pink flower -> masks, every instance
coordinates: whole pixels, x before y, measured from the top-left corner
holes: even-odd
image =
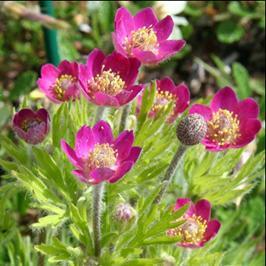
[[[207,122],[208,128],[207,133],[202,142],[208,150],[215,151],[219,151],[231,148],[239,148],[251,142],[259,131],[261,127],[261,123],[257,118],[259,114],[259,108],[257,103],[251,98],[239,101],[234,91],[229,87],[225,87],[216,93],[210,104],[210,107],[199,104],[194,104],[190,110],[190,113],[197,113],[203,116]]]
[[[98,49],[94,49],[89,55],[87,60],[86,65],[80,65],[80,79],[82,83],[82,90],[86,98],[97,105],[118,107],[126,104],[136,97],[137,94],[143,89],[143,85],[133,85],[137,77],[140,65],[139,61],[133,58],[129,59],[115,52],[107,56],[105,56],[103,52]]]
[[[76,168],[73,172],[81,181],[86,183],[95,184],[106,181],[113,183],[120,179],[132,168],[139,156],[141,151],[141,147],[132,147],[134,140],[134,136],[132,131],[124,131],[115,139],[114,139],[111,128],[107,122],[103,121],[99,121],[93,128],[86,126],[81,127],[77,133],[74,150],[67,144],[65,140],[61,140],[61,147],[70,161]]]
[[[174,23],[170,15],[159,22],[151,8],[146,8],[141,10],[134,16],[131,15],[127,9],[122,7],[117,10],[115,17],[115,31],[112,35],[114,44],[116,51],[126,56],[135,57],[144,64],[157,64],[172,56],[184,47],[186,41],[182,40],[168,40],[168,38],[173,31]]]
[[[23,139],[26,142],[34,145],[40,143],[44,140],[47,135],[49,131],[49,123],[50,121],[48,112],[44,109],[42,108],[35,112],[33,110],[29,109],[23,109],[18,112],[14,115],[13,122],[13,129],[19,137]]]
[[[204,246],[204,244],[214,237],[218,232],[221,226],[219,221],[215,219],[210,221],[211,209],[211,205],[209,201],[203,199],[199,201],[194,205],[191,200],[187,198],[178,198],[174,210],[176,211],[186,204],[189,204],[189,207],[185,214],[181,217],[186,221],[182,225],[176,228],[169,229],[166,234],[171,237],[178,236],[182,239],[177,245],[179,246],[191,248],[196,248]]]
[[[170,115],[167,120],[168,122],[172,123],[178,116],[180,114],[185,111],[185,110],[188,106],[190,101],[190,93],[188,87],[183,83],[180,84],[176,86],[173,82],[169,77],[165,77],[164,79],[160,80],[156,80],[157,89],[155,99],[155,101],[149,113],[149,116],[153,118],[157,116],[158,112],[159,112],[164,108],[166,108],[169,104],[173,103],[173,109]],[[142,97],[141,95],[138,102],[140,106],[142,101],[141,99]]]
[[[46,64],[42,66],[41,71],[41,78],[38,79],[37,83],[41,91],[52,101],[56,103],[60,103],[62,102],[76,99],[80,94],[80,83],[78,77],[78,64],[75,62],[69,62],[65,60],[60,63],[58,68],[51,64]]]

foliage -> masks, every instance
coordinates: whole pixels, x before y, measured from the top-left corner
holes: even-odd
[[[150,91],[146,90],[138,119],[135,115],[136,103],[132,103],[127,127],[136,131],[135,144],[143,147],[142,155],[132,170],[118,184],[106,186],[102,224],[103,231],[101,265],[210,265],[262,265],[265,258],[263,249],[264,227],[264,161],[265,131],[261,132],[257,145],[257,151],[241,166],[244,149],[219,154],[206,152],[201,146],[189,149],[179,167],[167,194],[163,202],[157,205],[151,204],[160,189],[162,176],[178,146],[175,134],[175,127],[179,120],[172,125],[164,122],[170,111],[171,106],[161,112],[156,120],[149,119],[147,115],[153,103],[156,89],[154,82]],[[45,143],[35,147],[30,147],[13,136],[9,130],[9,122],[12,116],[14,106],[39,105],[36,91],[25,97],[34,89],[39,67],[45,61],[42,40],[41,25],[24,19],[16,21],[5,14],[3,24],[5,28],[0,34],[0,72],[7,80],[0,80],[0,163],[1,167],[0,206],[0,265],[48,265],[62,263],[66,265],[85,265],[94,263],[91,218],[92,211],[91,192],[92,188],[81,184],[71,173],[72,167],[60,149],[60,139],[64,138],[73,145],[75,132],[84,124],[92,125],[96,108],[83,99],[74,103],[66,103],[51,108],[51,132]],[[112,50],[110,34],[113,29],[113,17],[118,4],[126,5],[132,12],[137,12],[140,7],[150,6],[152,1],[101,2],[99,6],[83,6],[56,1],[56,16],[67,21],[73,26],[67,31],[59,31],[60,54],[63,59],[75,60],[96,46],[108,52]],[[183,13],[189,21],[188,25],[179,26],[185,39],[190,40],[198,31],[202,32],[200,25],[206,22],[209,36],[215,34],[218,42],[222,42],[221,47],[238,43],[246,39],[251,28],[258,28],[264,32],[265,22],[265,2],[256,0],[251,5],[245,1],[230,1],[226,4],[220,1],[206,1],[202,5],[193,1],[188,3]],[[214,206],[215,216],[222,222],[222,228],[217,237],[203,248],[189,252],[175,246],[178,238],[168,238],[165,233],[168,228],[180,226],[184,222],[180,219],[186,208],[174,213],[170,211],[176,198],[188,196],[194,199],[207,198]],[[216,88],[230,85],[235,88],[241,99],[255,95],[259,101],[261,111],[260,118],[265,121],[265,87],[264,78],[256,78],[253,71],[242,62],[225,63],[221,54],[211,55],[214,66],[203,56],[194,60],[215,78]],[[115,207],[119,202],[130,202],[135,208],[137,215],[130,223],[124,224],[116,222],[113,215]],[[175,57],[181,59],[168,61],[159,67],[155,71],[169,75],[181,73],[185,55],[192,54],[190,44],[182,54]],[[119,130],[120,110],[107,109],[105,119],[111,124],[116,135]],[[86,24],[91,28],[89,33],[81,30],[80,24]],[[151,69],[144,69],[144,80],[150,75]],[[80,23],[77,14],[82,14],[84,20]],[[188,65],[192,65],[192,55]],[[198,99],[199,103],[208,100]]]

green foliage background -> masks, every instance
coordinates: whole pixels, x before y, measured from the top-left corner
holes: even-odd
[[[250,266],[264,265],[265,208],[264,199],[265,195],[264,174],[265,157],[264,153],[265,133],[263,129],[259,135],[256,144],[257,149],[243,166],[238,167],[245,149],[236,150],[220,153],[207,153],[202,146],[193,147],[187,152],[162,203],[155,206],[151,203],[158,192],[163,174],[179,144],[175,137],[175,127],[178,121],[171,125],[163,123],[171,108],[165,109],[155,121],[147,118],[147,113],[153,102],[155,87],[145,95],[144,104],[137,121],[135,115],[135,102],[131,106],[131,111],[126,128],[135,129],[136,136],[135,144],[143,147],[142,156],[133,169],[119,182],[114,185],[107,184],[104,203],[104,214],[102,222],[104,252],[101,258],[101,265],[204,265],[209,266],[218,265],[231,266],[246,265]],[[7,19],[8,15],[4,13],[6,24],[5,31],[1,32],[0,44],[1,48],[1,63],[7,62],[5,68],[1,66],[0,71],[5,74],[6,79],[0,83],[0,125],[1,129],[0,144],[0,163],[2,170],[0,192],[0,265],[48,265],[61,263],[65,265],[87,265],[93,252],[91,224],[91,188],[77,181],[71,173],[72,167],[60,149],[59,145],[60,139],[64,138],[73,145],[76,131],[84,124],[92,125],[96,108],[82,99],[74,103],[66,103],[59,106],[49,106],[52,117],[52,128],[46,142],[37,147],[30,147],[13,136],[9,121],[14,111],[14,106],[43,106],[43,99],[36,95],[35,83],[40,65],[45,62],[42,44],[41,24],[25,20]],[[200,5],[191,1],[182,13],[189,21],[189,25],[181,27],[182,33],[187,40],[191,40],[182,54],[163,64],[157,69],[142,69],[147,77],[153,71],[159,73],[161,78],[165,74],[175,76],[185,57],[192,57],[215,81],[216,88],[229,85],[235,88],[240,98],[253,96],[259,101],[261,109],[261,119],[265,120],[265,95],[263,79],[258,78],[245,67],[243,62],[236,61],[228,65],[218,56],[213,53],[208,61],[193,54],[193,37],[197,31],[197,23],[211,7],[219,11],[214,20],[213,29],[218,41],[224,46],[243,41],[250,23],[264,32],[265,16],[262,11],[265,6],[258,0],[254,6],[250,6],[244,1],[232,1],[227,5],[206,1]],[[103,48],[107,53],[113,49],[109,33],[113,30],[113,17],[118,3],[110,1],[101,3],[100,7],[92,12],[84,10],[83,14],[92,29],[91,33],[87,35],[77,30],[75,15],[81,10],[78,4],[55,2],[56,16],[74,25],[71,31],[58,31],[61,57],[70,60],[80,59],[80,54],[86,54],[95,47]],[[203,248],[188,252],[175,246],[176,239],[170,239],[165,236],[165,229],[178,225],[171,222],[180,217],[185,210],[173,214],[169,211],[177,197],[189,196],[194,200],[205,198],[211,201],[214,207],[212,216],[218,218],[223,225],[217,237]],[[114,221],[114,207],[121,202],[130,202],[138,214],[130,224],[120,224]],[[105,114],[105,119],[111,124],[117,136],[121,111],[109,108]],[[142,7],[154,5],[153,1],[122,2],[134,13]],[[12,69],[10,54],[14,54],[15,61],[26,65],[17,69],[19,74],[14,79],[9,76]],[[25,37],[30,33],[30,42],[16,38],[22,31]],[[210,98],[201,99],[200,93],[193,102],[208,102]],[[31,4],[23,2],[27,7]],[[236,22],[232,26],[231,19]]]

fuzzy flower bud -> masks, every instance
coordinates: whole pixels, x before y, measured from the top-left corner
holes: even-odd
[[[207,130],[207,125],[204,119],[201,115],[197,114],[192,114],[185,117],[185,118],[181,120],[177,127],[177,137],[182,144],[185,145],[194,145],[198,144],[202,141],[206,134]]]
[[[115,217],[117,220],[118,221],[123,222],[127,222],[131,220],[135,215],[135,210],[129,204],[125,203],[120,203],[120,204],[116,206],[115,213]]]

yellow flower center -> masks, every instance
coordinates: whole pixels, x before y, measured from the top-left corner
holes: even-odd
[[[132,52],[133,47],[134,48],[138,48],[142,50],[143,51],[150,51],[154,53],[158,53],[158,42],[156,34],[152,27],[151,26],[149,27],[143,27],[131,32],[130,37],[125,39],[124,46],[126,49],[129,56]]]
[[[54,87],[54,92],[56,96],[57,99],[62,100],[64,99],[65,92],[76,80],[76,78],[71,75],[65,74],[64,74],[60,76],[60,77],[56,79]]]
[[[125,85],[125,83],[122,79],[119,74],[114,73],[110,68],[108,71],[102,71],[101,74],[96,75],[93,79],[88,82],[89,87],[92,92],[103,92],[109,95],[114,96],[120,93],[123,89]]]
[[[240,132],[238,116],[232,112],[229,111],[224,109],[220,109],[215,113],[214,113],[212,118],[209,122],[208,120],[208,125],[207,138],[213,141],[221,146],[228,144],[234,144],[237,138],[241,136]]]
[[[90,152],[86,161],[86,167],[89,171],[96,168],[109,168],[113,166],[116,163],[117,153],[111,146],[110,144],[97,144],[93,147],[95,148]]]
[[[185,243],[190,244],[197,244],[203,240],[205,232],[206,232],[207,224],[206,220],[204,220],[201,216],[197,216],[194,214],[193,216],[188,218],[186,222],[181,226],[177,228],[170,229],[167,231],[167,235],[173,237],[178,236],[182,239],[179,241]]]
[[[151,111],[156,112],[160,111],[161,109],[166,107],[171,103],[176,101],[177,97],[168,91],[156,91],[155,102],[152,107]]]

